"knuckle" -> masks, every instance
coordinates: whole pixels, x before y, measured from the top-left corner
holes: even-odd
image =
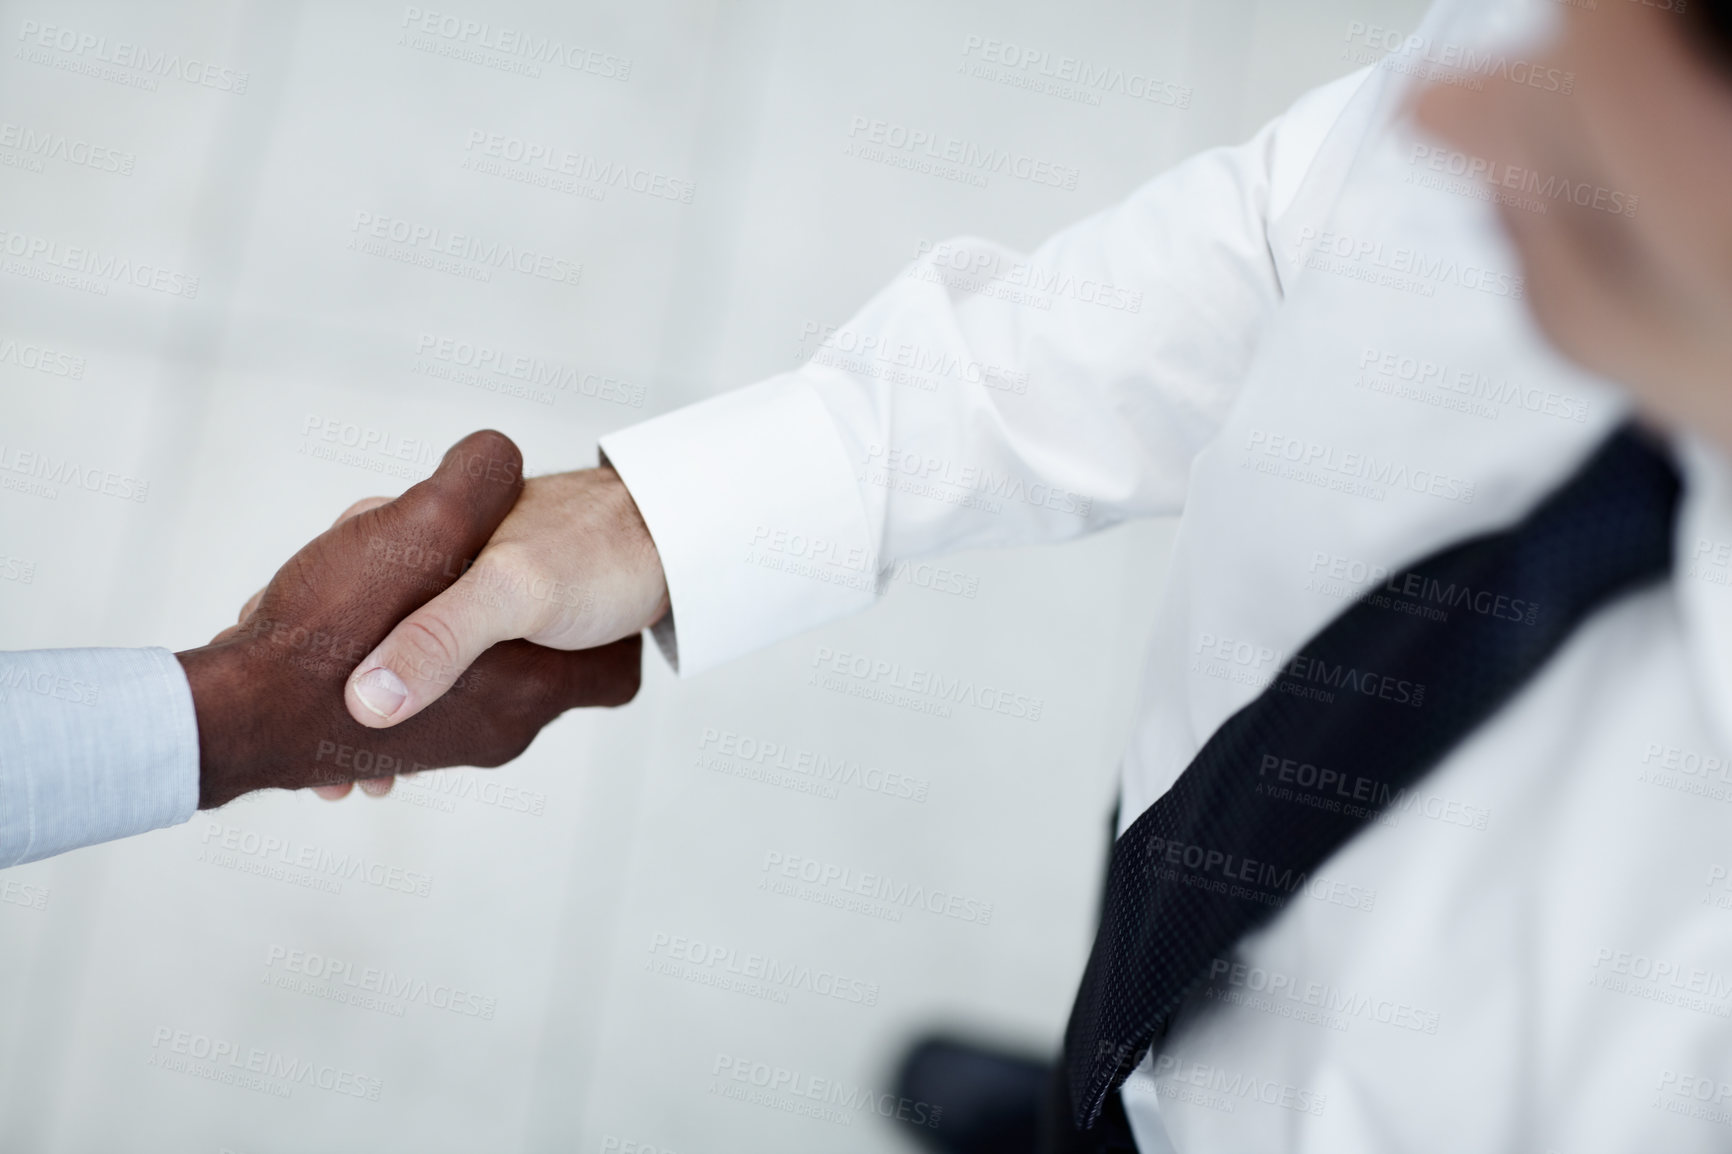
[[[405,646],[401,658],[409,667],[406,671],[422,681],[444,683],[455,679],[462,652],[461,639],[456,629],[438,610],[429,608],[413,615],[400,625],[400,638]]]
[[[623,705],[632,701],[640,690],[642,680],[641,645],[623,654],[620,660],[620,667],[613,681],[615,693],[611,705]]]
[[[466,448],[500,470],[514,477],[521,476],[521,452],[513,440],[502,432],[492,429],[482,429],[468,437]]]
[[[503,433],[489,429],[472,433],[454,445],[442,463],[439,471],[445,481],[475,491],[480,487],[490,485],[501,486],[500,492],[514,491],[523,485],[521,452],[512,440]]]
[[[539,573],[543,566],[539,552],[520,540],[501,540],[488,546],[477,560],[474,568],[481,576],[502,581],[525,578]]]
[[[488,744],[484,750],[471,759],[475,767],[488,769],[497,768],[506,764],[515,758],[516,754],[511,752],[498,742],[493,742]]]
[[[526,751],[539,731],[539,726],[518,720],[495,719],[489,727],[488,739],[473,764],[481,768],[496,768],[512,762]]]
[[[502,541],[485,549],[470,571],[473,597],[489,607],[508,609],[514,621],[528,625],[539,620],[546,603],[545,591],[555,584],[555,577],[543,554],[528,544],[516,541]]]
[[[517,729],[533,733],[558,716],[564,707],[563,698],[565,688],[556,659],[537,656],[537,660],[513,679],[513,693],[504,713]]]
[[[593,704],[608,707],[617,707],[631,702],[640,690],[642,680],[641,635],[633,635],[593,651],[596,661],[590,670],[588,697]]]
[[[473,540],[472,534],[480,534],[474,545],[478,549],[487,536],[484,530],[493,528],[497,521],[481,494],[462,471],[453,472],[443,465],[439,472],[414,486],[394,504],[405,530],[421,539],[424,544],[443,543],[446,547],[455,548],[460,541]]]
[[[413,505],[411,516],[416,528],[438,539],[447,539],[466,530],[473,518],[470,504],[461,493],[439,487],[428,492]]]

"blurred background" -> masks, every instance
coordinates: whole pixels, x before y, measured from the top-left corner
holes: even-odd
[[[401,492],[466,431],[491,425],[521,444],[531,473],[592,465],[598,435],[795,365],[928,242],[966,232],[1026,249],[1201,148],[1242,140],[1306,89],[1364,63],[1364,27],[1414,28],[1420,0],[728,0],[54,3],[0,4],[0,649],[202,644],[285,559],[358,497]],[[684,1153],[911,1150],[875,1107],[794,1111],[787,1095],[741,1100],[724,1071],[763,1064],[856,1102],[887,1089],[911,1039],[944,1028],[1040,1053],[1055,1049],[1090,938],[1116,772],[1171,526],[1143,522],[1057,549],[963,554],[901,575],[874,610],[684,683],[650,650],[640,697],[617,713],[567,715],[506,769],[429,774],[380,799],[258,794],[173,829],[8,871],[0,915],[0,1151],[636,1151]],[[855,651],[1005,685],[1044,702],[1041,719],[919,715],[806,683],[820,649]],[[871,121],[1039,158],[1075,172],[1074,188],[997,175],[962,184],[851,153]],[[893,890],[956,897],[964,918],[787,880],[782,869],[878,876]],[[253,1080],[164,1067],[162,1039],[184,1033],[211,1055],[261,1053]],[[45,480],[31,460],[118,476],[108,493]],[[1090,88],[1049,78],[1067,57],[1112,80]]]

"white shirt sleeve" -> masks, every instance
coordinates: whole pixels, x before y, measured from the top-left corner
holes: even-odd
[[[972,237],[934,245],[823,343],[803,368],[605,436],[601,450],[628,486],[660,551],[674,610],[655,633],[670,661],[686,676],[872,603],[881,575],[900,561],[963,547],[1057,541],[1134,516],[1176,512],[1184,502],[1191,461],[1218,429],[1283,290],[1269,233],[1366,72],[1315,90],[1243,146],[1206,151],[1156,178],[1125,201],[1054,236],[1029,257]]]
[[[199,776],[197,727],[190,687],[178,661],[166,648],[44,650],[0,653],[0,868],[41,859],[69,850],[187,821],[197,807]]]

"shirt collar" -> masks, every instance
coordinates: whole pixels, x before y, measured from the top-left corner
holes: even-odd
[[[1672,578],[1684,627],[1684,643],[1713,731],[1723,749],[1732,749],[1732,461],[1725,451],[1692,434],[1674,440],[1685,487],[1676,531],[1676,559]]]

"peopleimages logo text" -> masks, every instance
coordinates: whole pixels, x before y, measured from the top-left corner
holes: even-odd
[[[42,235],[13,231],[0,226],[0,251],[7,256],[93,278],[99,282],[122,283],[187,299],[197,298],[200,281],[198,277],[148,262],[137,262],[128,257],[85,246],[63,244],[57,239]]]
[[[1472,481],[1433,469],[1411,467],[1406,463],[1362,451],[1344,450],[1328,444],[1254,427],[1248,434],[1245,448],[1248,458],[1270,458],[1288,463],[1301,471],[1310,470],[1321,476],[1373,487],[1375,493],[1385,489],[1403,490],[1466,504],[1474,499],[1475,487]]]
[[[86,367],[85,357],[62,352],[38,343],[22,342],[12,337],[0,336],[0,365],[10,364],[52,376],[83,379]]]
[[[451,231],[437,226],[357,209],[350,229],[358,238],[390,242],[412,250],[423,250],[436,256],[455,258],[488,268],[502,268],[554,282],[575,285],[581,282],[583,264],[546,253],[497,241],[485,241],[477,235]]]
[[[1515,84],[1563,95],[1573,94],[1577,74],[1493,48],[1355,21],[1347,25],[1348,59],[1360,63],[1381,63],[1392,70],[1426,79],[1437,79],[1447,82],[1473,81],[1468,87],[1481,90],[1486,79],[1497,78]]]
[[[1066,190],[1076,190],[1080,176],[1079,168],[1014,150],[982,145],[928,128],[856,114],[851,117],[848,136],[854,146],[875,146],[896,153],[916,154],[930,161],[955,165],[964,172],[987,176],[999,175]]]
[[[1198,887],[1277,907],[1289,896],[1302,892],[1312,898],[1364,912],[1373,911],[1377,890],[1334,880],[1299,869],[1278,866],[1271,863],[1204,846],[1151,835],[1142,846],[1147,859],[1157,867],[1170,867],[1165,875],[1185,883],[1196,881],[1206,883]]]
[[[408,32],[436,38],[456,47],[485,50],[528,63],[557,65],[572,71],[623,82],[630,79],[633,62],[628,58],[506,25],[499,25],[415,6],[406,6],[399,26]]]
[[[754,952],[742,952],[732,946],[658,931],[653,934],[649,948],[651,957],[731,976],[778,991],[802,991],[818,996],[869,1007],[878,1005],[881,990],[877,984],[831,970],[777,959],[773,956]]]
[[[154,77],[178,79],[190,84],[240,95],[247,91],[250,76],[249,72],[223,67],[175,52],[156,50],[121,40],[110,44],[107,37],[63,26],[23,20],[17,39],[33,47],[53,50],[108,65],[136,70]]]
[[[51,485],[65,486],[137,503],[146,502],[149,492],[149,481],[39,451],[27,450],[0,442],[0,474],[13,473],[37,479]]]
[[[1169,107],[1189,109],[1194,92],[1190,86],[1161,79],[1148,72],[1098,64],[1078,57],[1051,52],[972,33],[965,38],[962,55],[1002,68],[1074,86],[1086,93],[1108,92]]]
[[[289,1097],[294,1085],[306,1085],[341,1095],[377,1102],[382,1094],[382,1080],[347,1069],[302,1059],[286,1053],[258,1047],[245,1047],[229,1040],[162,1025],[154,1031],[150,1065],[224,1082],[246,1075],[275,1086],[248,1084],[243,1080],[240,1084]]]
[[[1484,182],[1553,202],[1561,200],[1578,207],[1591,208],[1614,215],[1635,216],[1639,201],[1638,196],[1585,181],[1576,181],[1498,160],[1471,155],[1445,147],[1421,142],[1411,146],[1408,163],[1412,166],[1422,165],[1431,172]]]
[[[994,910],[994,903],[904,879],[899,880],[880,872],[857,870],[851,867],[814,858],[772,850],[766,852],[761,868],[766,882],[778,879],[801,883],[820,891],[830,891],[879,903],[893,910],[914,909],[978,925],[990,925]],[[786,894],[788,887],[759,886]]]
[[[815,651],[812,664],[818,672],[840,675],[868,685],[888,690],[898,690],[942,702],[970,706],[985,711],[1033,721],[1040,720],[1044,707],[1043,699],[988,685],[980,684],[969,678],[948,676],[936,671],[819,646]]]
[[[497,998],[447,984],[432,982],[377,966],[364,966],[316,952],[293,949],[274,943],[266,950],[266,970],[278,970],[319,983],[406,1003],[417,1003],[463,1016],[492,1020],[497,1010]]]
[[[1045,268],[1019,256],[979,244],[957,241],[935,242],[919,238],[915,250],[916,270],[932,271],[945,286],[979,293],[988,285],[1000,285],[1034,294],[1034,299],[1046,302],[1038,307],[1050,307],[1050,298],[1067,299],[1117,312],[1140,313],[1144,292],[1067,271]]]
[[[380,889],[425,897],[430,893],[432,878],[430,874],[411,870],[357,853],[342,851],[209,821],[200,841],[202,858],[220,865],[234,866],[233,859],[253,861],[264,867],[301,870],[316,878],[340,884],[343,880],[355,880]],[[242,872],[259,873],[257,869],[243,869]]]
[[[136,155],[62,133],[36,129],[7,121],[0,123],[0,148],[19,152],[39,160],[57,160],[77,166],[123,175],[132,175],[136,164]]]
[[[1381,239],[1319,229],[1309,225],[1303,226],[1291,254],[1295,264],[1406,291],[1424,290],[1423,295],[1432,296],[1438,283],[1513,300],[1524,300],[1525,282],[1523,276],[1403,245],[1388,245]]]

